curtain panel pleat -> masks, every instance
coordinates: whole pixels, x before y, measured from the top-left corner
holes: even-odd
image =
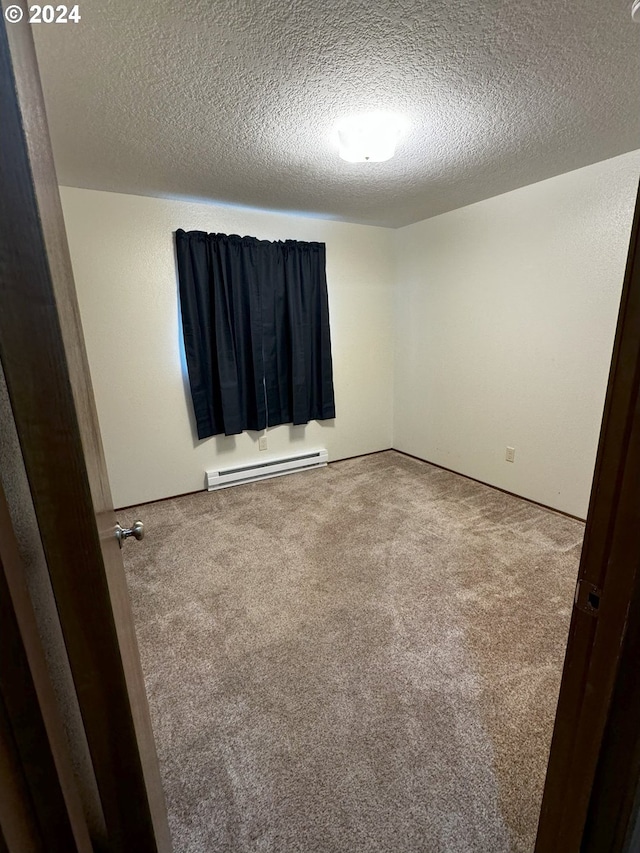
[[[175,233],[181,309],[186,359],[199,439],[222,433],[230,435],[285,423],[299,424],[335,417],[326,272],[325,244],[290,240],[273,242],[255,238],[179,230]]]

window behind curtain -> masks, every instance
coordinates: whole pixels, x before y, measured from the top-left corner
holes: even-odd
[[[274,242],[235,235],[213,234],[197,231],[186,232],[180,229],[175,233],[182,319],[188,371],[199,439],[222,433],[230,435],[284,423],[303,424],[310,420],[335,418],[326,274],[326,252],[324,243],[287,240]]]

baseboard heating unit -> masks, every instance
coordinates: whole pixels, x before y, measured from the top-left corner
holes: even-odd
[[[206,471],[206,482],[208,491],[224,488],[239,484],[252,482],[273,477],[326,466],[328,462],[328,453],[326,448],[294,456],[277,458],[263,462],[217,470]]]

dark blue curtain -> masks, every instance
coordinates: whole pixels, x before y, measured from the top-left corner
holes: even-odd
[[[303,424],[310,420],[335,418],[324,243],[289,241],[272,242],[249,237],[179,230],[175,233],[183,330],[189,377],[199,439],[221,433],[229,435],[284,423]]]

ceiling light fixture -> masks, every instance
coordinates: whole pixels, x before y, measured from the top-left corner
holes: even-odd
[[[346,117],[337,122],[335,130],[340,157],[349,162],[380,162],[388,160],[394,155],[397,143],[408,128],[408,122],[404,117],[395,113],[383,111],[376,111]]]
[[[632,19],[637,22],[640,22],[640,0],[635,0],[632,4],[631,13]]]

